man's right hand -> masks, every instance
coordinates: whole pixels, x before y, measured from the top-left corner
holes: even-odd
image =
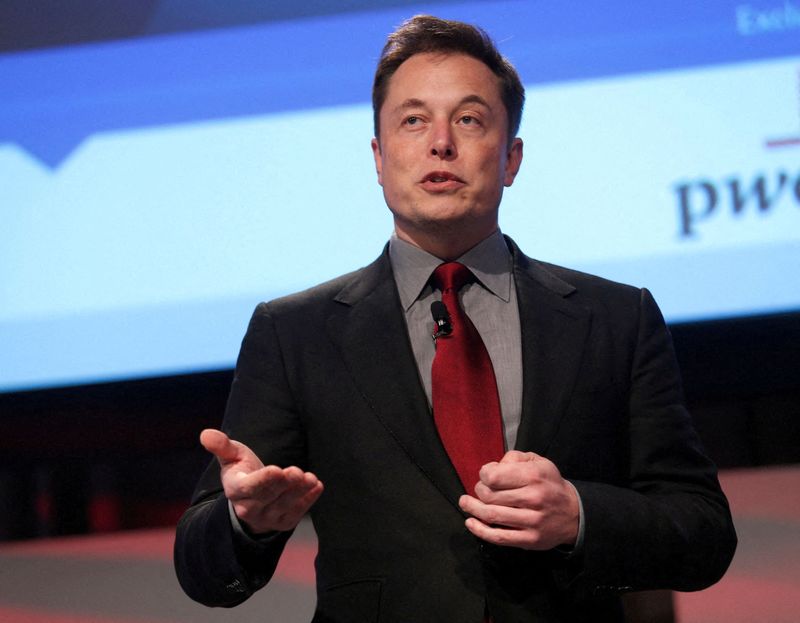
[[[215,429],[204,429],[199,438],[203,446],[218,459],[221,470],[221,479],[225,495],[232,504],[235,514],[252,534],[261,534],[273,531],[284,531],[293,529],[304,515],[320,496],[323,490],[322,482],[313,474],[294,466],[283,468],[273,465],[265,466],[250,448],[239,442],[232,440],[224,433]]]

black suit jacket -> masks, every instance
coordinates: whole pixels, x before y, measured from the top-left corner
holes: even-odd
[[[494,622],[620,620],[619,593],[660,587],[694,591],[719,579],[729,564],[736,540],[725,498],[719,488],[714,467],[703,452],[685,408],[670,337],[650,293],[526,258],[511,240],[523,342],[523,409],[516,448],[547,456],[578,489],[584,506],[586,530],[584,548],[569,557],[559,552],[531,552],[485,544],[467,532],[457,500],[464,491],[440,441],[415,364],[387,252],[365,268],[313,289],[257,307],[243,342],[223,426],[226,433],[252,447],[266,464],[298,465],[319,475],[326,490],[310,512],[320,543],[316,562],[318,601],[314,622],[480,622],[487,607]],[[193,503],[178,527],[175,558],[180,583],[191,597],[209,605],[236,605],[269,580],[288,536],[287,532],[256,543],[232,531],[215,461],[198,484]]]

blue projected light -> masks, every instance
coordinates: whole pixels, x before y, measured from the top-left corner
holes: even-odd
[[[140,40],[95,44],[74,48],[32,52],[0,58],[0,76],[4,84],[16,85],[0,110],[0,139],[18,144],[52,167],[58,166],[85,138],[100,132],[325,107],[364,101],[369,92],[374,48],[368,35],[359,41],[332,36],[331,25],[323,23],[269,25],[230,31],[183,34]],[[298,41],[318,41],[318,45],[298,53],[286,53],[298,47]]]
[[[520,71],[527,88],[527,102],[521,132],[526,151],[521,173],[502,201],[501,225],[530,255],[650,288],[671,322],[800,309],[800,287],[780,278],[800,271],[797,251],[800,231],[800,0],[775,2],[634,3],[488,2],[411,6],[0,54],[0,391],[231,367],[250,313],[257,302],[295,291],[369,263],[380,251],[393,227],[375,177],[369,142],[372,135],[371,80],[386,34],[409,15],[425,12],[482,24]]]
[[[267,24],[229,30],[163,36],[141,40],[95,44],[0,57],[0,80],[11,87],[0,110],[0,141],[15,142],[51,166],[57,166],[86,136],[105,131],[368,102],[374,63],[387,31],[407,16],[426,9],[421,6],[408,9]],[[494,34],[529,84],[536,84],[797,54],[797,31],[788,22],[786,30],[766,31],[750,8],[735,2],[707,2],[697,6],[674,7],[662,2],[641,2],[614,9],[606,3],[587,3],[569,10],[554,2],[511,2],[487,4],[446,5],[440,13],[475,21]]]

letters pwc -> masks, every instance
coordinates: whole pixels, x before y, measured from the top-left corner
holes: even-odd
[[[699,225],[726,211],[734,217],[753,209],[764,215],[784,204],[793,203],[800,208],[800,171],[791,174],[781,170],[770,174],[759,174],[747,180],[735,176],[719,181],[704,179],[674,185],[678,210],[679,234],[681,238],[689,238],[697,235]]]

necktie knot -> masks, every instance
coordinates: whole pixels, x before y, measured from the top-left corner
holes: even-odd
[[[432,274],[432,283],[443,292],[451,290],[459,291],[465,285],[473,280],[473,276],[470,270],[464,265],[458,262],[449,262],[438,265]]]

